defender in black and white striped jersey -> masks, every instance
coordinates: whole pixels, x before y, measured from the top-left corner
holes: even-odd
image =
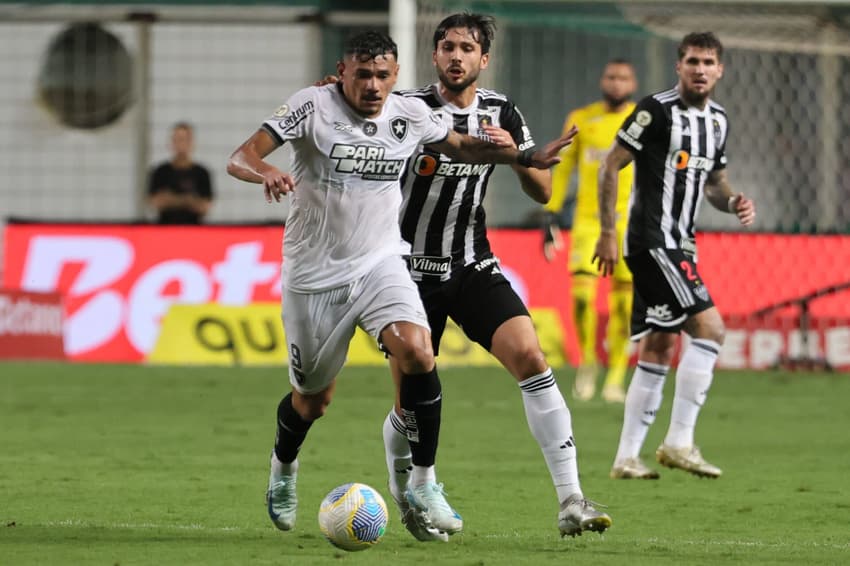
[[[493,257],[486,231],[484,203],[489,178],[496,165],[459,163],[427,146],[422,146],[411,161],[403,177],[403,201],[400,219],[402,235],[412,246],[409,264],[412,278],[423,283],[445,281],[465,267]],[[438,82],[419,89],[399,92],[404,96],[424,101],[446,126],[457,132],[488,139],[486,127],[500,128],[508,133],[517,147],[522,150],[533,147],[535,143],[520,111],[505,95],[488,89],[473,88],[470,104],[464,106]],[[437,335],[435,345],[440,341]]]
[[[610,516],[596,509],[581,493],[570,413],[539,344],[536,332],[526,307],[501,272],[488,242],[483,204],[493,165],[477,165],[453,159],[433,146],[423,145],[411,160],[403,179],[403,202],[400,220],[402,237],[412,245],[408,268],[418,285],[432,331],[432,345],[436,354],[449,316],[454,320],[468,337],[492,353],[518,382],[529,426],[542,451],[553,481],[560,506],[558,523],[561,534],[574,536],[584,531],[605,531],[611,524]],[[440,81],[417,90],[401,92],[405,97],[421,100],[453,131],[516,147],[521,151],[531,151],[535,145],[522,114],[505,95],[477,87],[476,80],[489,61],[489,47],[495,30],[492,17],[466,13],[449,16],[438,25],[433,38],[435,67]],[[394,495],[403,491],[410,454],[404,442],[405,426],[395,408],[385,420],[384,433],[390,489]],[[537,202],[546,203],[551,195],[551,181],[548,171],[536,171],[520,166],[512,166],[524,191]],[[396,381],[399,376],[397,365],[392,364]]]
[[[711,32],[688,34],[679,45],[676,69],[679,79],[676,88],[643,98],[618,132],[616,141],[600,169],[600,211],[601,233],[594,256],[603,275],[611,274],[619,252],[615,226],[615,207],[619,170],[635,161],[635,178],[629,202],[629,221],[622,253],[633,275],[632,337],[639,340],[638,364],[627,393],[623,429],[611,476],[617,478],[658,478],[658,474],[640,460],[640,449],[661,402],[661,390],[672,360],[678,334],[683,329],[691,338],[678,364],[672,417],[666,438],[655,454],[660,463],[701,476],[719,477],[722,470],[704,460],[694,441],[694,430],[700,407],[705,401],[724,334],[723,322],[698,271],[694,226],[704,194],[716,209],[736,215],[745,227],[754,221],[755,205],[741,193],[734,194],[726,178],[726,150],[729,125],[725,110],[708,97],[723,73],[722,44]]]

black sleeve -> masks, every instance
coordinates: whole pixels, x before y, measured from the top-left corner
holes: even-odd
[[[533,138],[522,114],[516,106],[509,100],[502,108],[500,115],[500,124],[502,128],[510,133],[519,150],[523,150],[536,146]]]
[[[148,194],[153,195],[164,190],[169,190],[166,167],[163,164],[153,169],[149,178]]]
[[[651,95],[639,101],[632,113],[625,120],[617,133],[616,141],[635,155],[642,153],[647,145],[661,133],[663,133],[665,118],[663,105]]]
[[[211,177],[207,168],[198,164],[198,196],[212,200],[214,196],[211,180]]]

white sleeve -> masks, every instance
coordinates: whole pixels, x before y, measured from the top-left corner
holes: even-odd
[[[421,143],[425,145],[444,141],[448,137],[449,130],[448,126],[421,100],[414,98],[405,98],[409,105],[411,121],[415,124]]]
[[[263,122],[262,127],[272,135],[279,144],[304,137],[311,127],[317,104],[316,97],[317,89],[311,87],[296,92],[267,119]]]

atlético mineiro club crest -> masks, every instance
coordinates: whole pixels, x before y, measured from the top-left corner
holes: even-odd
[[[390,130],[394,138],[396,138],[399,142],[404,140],[407,134],[408,130],[408,123],[407,119],[400,117],[396,117],[390,120]]]

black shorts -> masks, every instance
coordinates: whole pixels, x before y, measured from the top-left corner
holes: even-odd
[[[439,345],[449,316],[460,327],[469,339],[479,344],[489,351],[492,345],[492,337],[499,326],[511,318],[522,315],[529,316],[527,308],[501,272],[496,258],[489,258],[466,266],[461,270],[453,274],[449,280],[440,282],[417,282],[427,314],[431,332],[434,355],[439,354]]]
[[[655,248],[625,257],[626,262],[633,275],[633,302],[631,322],[631,339],[636,340],[653,330],[668,332],[679,332],[688,317],[715,306],[691,256],[680,249]]]

